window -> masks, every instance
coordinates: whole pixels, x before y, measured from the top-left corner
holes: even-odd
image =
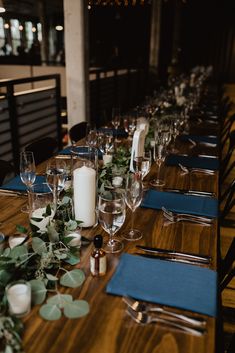
[[[12,46],[12,54],[14,55],[18,55],[18,51],[17,49],[21,44],[21,39],[19,27],[19,21],[16,19],[10,19],[10,28],[11,32]]]

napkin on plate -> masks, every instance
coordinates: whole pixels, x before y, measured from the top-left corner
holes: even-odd
[[[106,128],[99,128],[98,130],[99,132],[108,133],[113,133],[113,136],[116,137],[127,137],[128,135],[124,129],[120,129]]]
[[[192,265],[147,258],[128,254],[122,254],[120,261],[114,274],[108,284],[106,289],[107,293],[122,296],[130,296],[140,300],[170,306],[195,312],[213,317],[217,316],[217,273],[209,269]]]
[[[215,170],[215,171],[219,169],[219,160],[216,158],[202,157],[192,156],[188,156],[172,154],[166,158],[166,165],[171,166],[176,166],[180,163],[184,166],[191,168],[195,168],[206,169]]]
[[[71,155],[71,150],[73,147],[71,146],[69,146],[59,152],[58,154],[61,155]],[[80,152],[81,153],[86,151],[87,150],[87,146],[85,149],[84,146],[76,146],[76,151]],[[98,157],[101,158],[102,158],[102,153],[98,148]]]
[[[218,144],[218,138],[215,136],[199,135],[187,134],[189,135],[183,134],[179,136],[182,141],[186,141],[190,139],[196,142],[203,142],[207,143]]]
[[[214,198],[210,197],[195,196],[179,194],[178,193],[158,191],[153,189],[149,189],[146,193],[142,202],[141,206],[146,208],[159,209],[163,207],[170,210],[175,212],[191,214],[208,217],[215,218],[218,216],[218,200]]]
[[[26,186],[21,180],[20,176],[17,176],[15,177],[0,187],[0,189],[7,190],[19,191],[26,192],[27,189]],[[35,180],[34,184],[41,183],[45,183],[46,181],[45,176],[36,176],[36,180]]]

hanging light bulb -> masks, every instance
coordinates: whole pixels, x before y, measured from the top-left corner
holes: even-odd
[[[4,8],[3,2],[4,1],[0,0],[0,13],[3,13],[7,10]]]

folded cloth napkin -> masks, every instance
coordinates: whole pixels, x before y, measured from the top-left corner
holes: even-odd
[[[142,207],[156,209],[160,209],[164,207],[174,212],[191,214],[208,217],[214,218],[218,217],[219,212],[218,209],[218,200],[214,198],[210,197],[195,196],[179,194],[178,193],[158,191],[153,189],[149,189],[146,193],[143,200],[141,204]]]
[[[122,254],[115,273],[109,282],[106,289],[107,293],[122,296],[130,296],[140,300],[174,307],[187,310],[214,317],[217,315],[217,273],[209,269],[191,265],[136,256],[128,254]]]
[[[26,192],[27,189],[26,186],[21,180],[20,176],[16,176],[8,182],[0,187],[0,189],[7,190],[19,191]],[[45,176],[36,176],[36,180],[35,180],[34,184],[39,184],[47,182]]]
[[[71,151],[73,147],[74,146],[69,146],[59,152],[58,154],[61,155],[71,155]],[[86,151],[87,149],[87,147],[81,146],[76,146],[76,151],[81,153]],[[98,152],[98,158],[102,158],[102,152],[98,149],[97,148]]]
[[[196,142],[203,142],[207,143],[218,144],[218,138],[215,136],[199,135],[193,135],[191,134],[189,135],[184,134],[180,136],[180,139],[183,141],[188,141],[190,139]]]
[[[113,136],[116,137],[127,137],[128,135],[124,129],[120,129],[106,128],[99,128],[98,130],[99,132],[108,133],[113,133]]]
[[[215,171],[219,169],[219,160],[216,158],[202,157],[192,156],[188,156],[172,154],[166,158],[166,165],[171,166],[176,166],[180,163],[184,166],[191,168],[209,169]]]

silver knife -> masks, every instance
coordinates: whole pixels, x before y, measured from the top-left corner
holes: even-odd
[[[155,255],[139,253],[134,253],[134,254],[142,257],[154,259],[158,259],[166,261],[182,263],[186,264],[197,265],[207,265],[210,263],[197,260],[182,258],[173,257],[167,256]]]
[[[169,250],[162,249],[158,248],[150,247],[146,246],[136,245],[136,249],[137,248],[146,252],[152,253],[153,254],[166,255],[170,256],[183,258],[191,260],[199,261],[205,263],[210,263],[211,261],[211,257],[209,256],[199,255],[192,253],[186,253]]]
[[[178,193],[186,195],[201,196],[215,197],[216,196],[214,192],[201,191],[193,190],[180,189],[168,188],[164,188],[164,191],[169,192]]]
[[[12,190],[4,189],[0,189],[0,195],[13,196],[27,196],[27,193],[22,191],[23,192]]]

